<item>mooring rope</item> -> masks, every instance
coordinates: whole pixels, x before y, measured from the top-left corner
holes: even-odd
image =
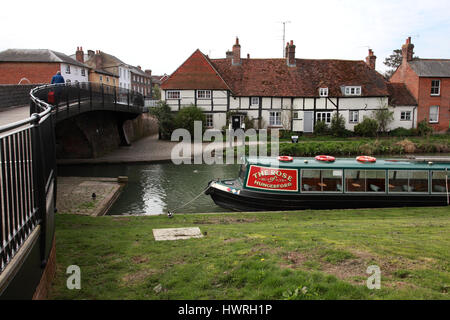
[[[186,206],[194,201],[200,197],[209,187],[209,184],[207,188],[206,188],[199,194],[195,197],[186,203],[181,206],[178,207],[172,210],[168,210],[168,216],[171,217],[172,217],[175,212],[176,211]]]

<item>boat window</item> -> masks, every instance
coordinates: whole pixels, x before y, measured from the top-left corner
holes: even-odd
[[[410,171],[404,170],[389,170],[389,192],[393,193],[398,192],[415,192],[428,193],[428,171],[422,171],[414,170]]]
[[[346,192],[385,192],[385,170],[345,170]]]
[[[432,174],[432,192],[435,193],[443,193],[447,192],[448,188],[448,184],[450,183],[450,172],[440,171],[433,171]],[[447,176],[447,181],[446,178],[446,174]]]
[[[342,192],[342,170],[333,170],[328,169],[324,170],[302,170],[302,192]]]
[[[242,183],[245,181],[247,170],[247,166],[244,162],[244,164],[241,164],[239,174],[239,178],[241,179]]]

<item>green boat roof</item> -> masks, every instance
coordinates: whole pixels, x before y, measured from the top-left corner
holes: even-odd
[[[303,169],[307,168],[316,169],[380,169],[384,170],[388,169],[395,170],[443,170],[447,169],[450,170],[450,161],[438,162],[431,160],[423,160],[419,161],[406,159],[377,159],[376,162],[361,162],[356,160],[356,158],[338,158],[333,162],[318,161],[313,158],[294,157],[292,162],[278,161],[276,157],[246,157],[246,162],[251,165],[258,165],[271,167],[292,168],[298,168]]]

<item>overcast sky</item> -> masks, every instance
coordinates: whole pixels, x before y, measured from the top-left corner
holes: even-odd
[[[385,72],[384,59],[403,44],[408,36],[412,37],[416,55],[423,58],[450,58],[450,0],[379,0],[375,1],[357,0],[309,0],[305,1],[265,0],[254,1],[238,0],[181,1],[177,0],[143,1],[131,0],[87,1],[83,0],[67,1],[34,0],[30,1],[2,1],[0,13],[0,51],[10,48],[47,48],[71,55],[79,45],[84,49],[101,50],[116,56],[128,64],[141,65],[143,69],[151,69],[154,74],[170,74],[198,48],[212,58],[224,58],[226,51],[231,49],[237,35],[240,39],[241,54],[244,58],[249,52],[252,58],[281,58],[283,51],[283,21],[290,21],[286,26],[286,41],[293,40],[296,47],[296,58],[363,60],[367,55],[368,47],[374,50],[377,60],[376,70]]]

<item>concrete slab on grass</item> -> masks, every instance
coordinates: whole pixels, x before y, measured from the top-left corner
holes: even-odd
[[[189,228],[175,228],[157,229],[153,229],[153,234],[156,241],[173,240],[186,239],[195,238],[199,238],[203,237],[203,236],[199,228],[200,227],[193,227]]]

